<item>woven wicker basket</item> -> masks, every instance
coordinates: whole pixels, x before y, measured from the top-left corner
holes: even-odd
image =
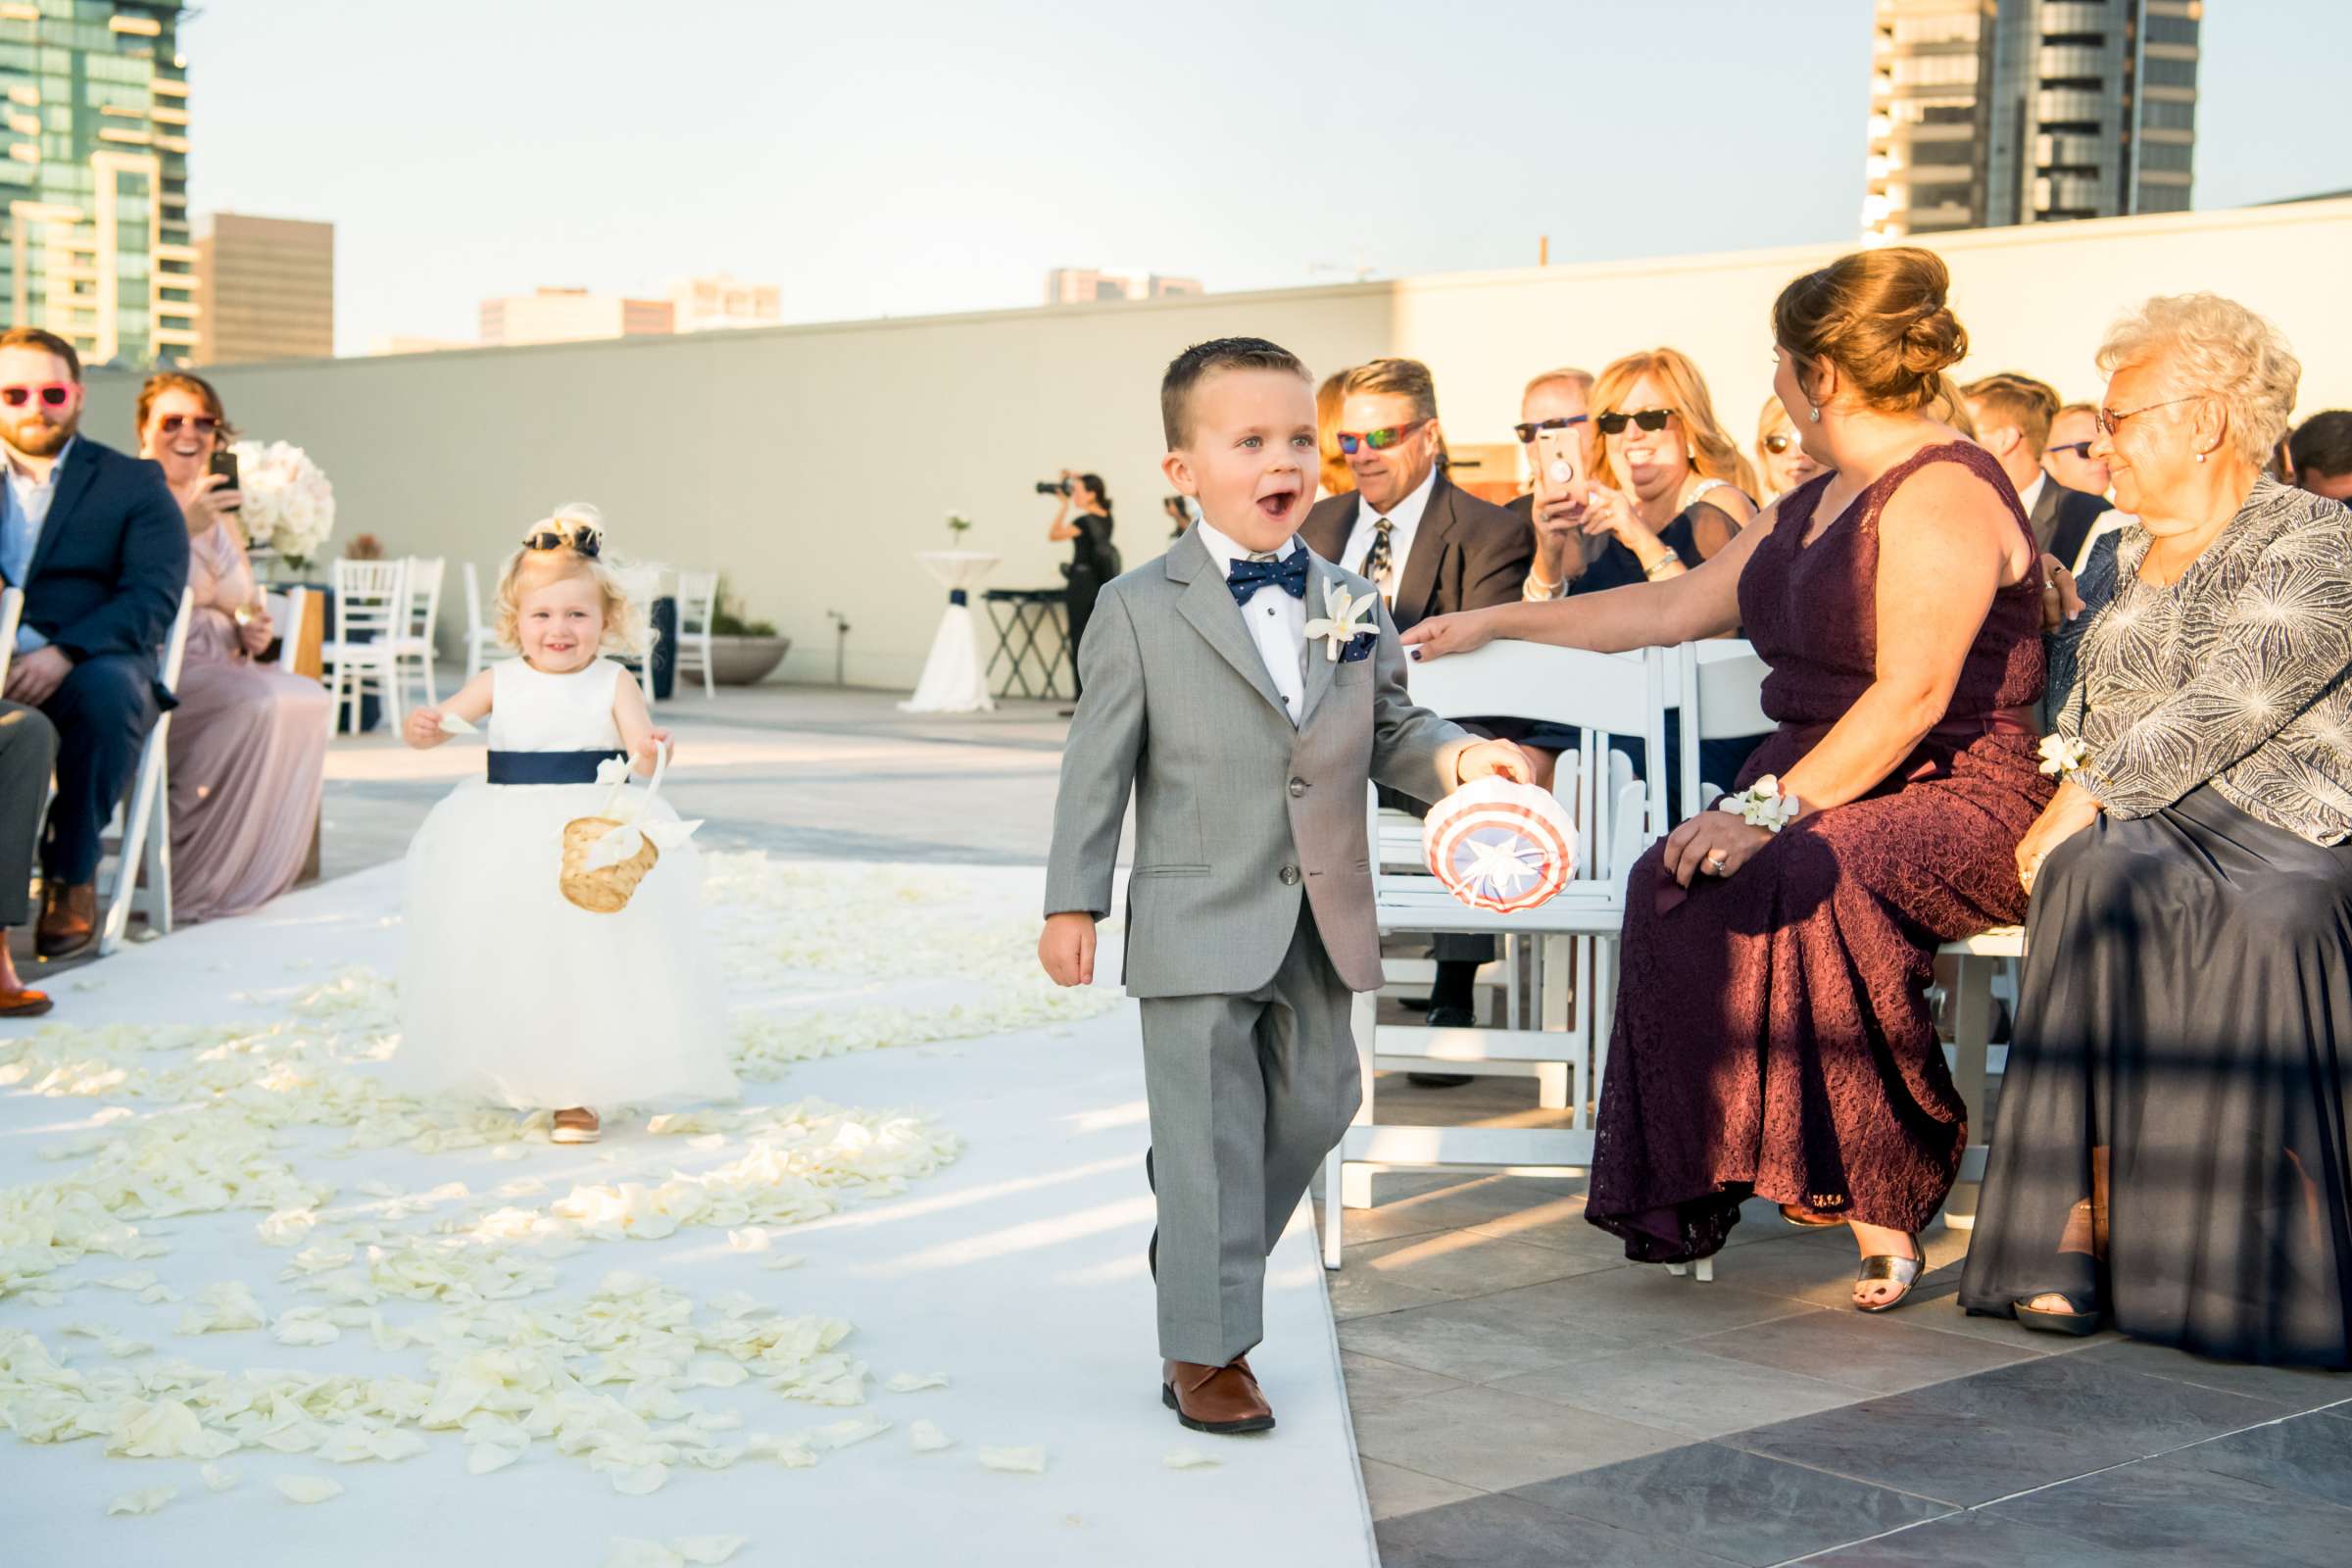
[[[656,865],[660,853],[650,837],[643,840],[639,853],[616,864],[593,870],[586,869],[586,858],[593,845],[625,824],[606,815],[571,819],[564,828],[560,887],[564,898],[575,906],[592,913],[615,913],[625,907],[640,882]]]

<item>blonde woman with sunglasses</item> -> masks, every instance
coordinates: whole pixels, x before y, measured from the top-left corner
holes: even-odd
[[[1663,347],[1619,358],[1598,373],[1589,398],[1600,445],[1600,467],[1586,512],[1587,534],[1613,536],[1647,580],[1660,581],[1692,569],[1722,549],[1756,515],[1753,475],[1715,416],[1704,380],[1691,361],[1675,349]]]
[[[642,654],[649,644],[643,606],[605,550],[595,509],[573,503],[531,528],[502,568],[496,603],[497,635],[519,656],[480,671],[449,703],[409,712],[404,739],[422,750],[487,725],[485,776],[464,782],[435,808],[409,850],[402,1045],[389,1067],[401,1089],[545,1114],[552,1143],[597,1142],[604,1109],[735,1096],[711,946],[700,929],[700,871],[688,825],[657,794],[671,738],[655,725],[636,682],[607,653]],[[563,889],[567,822],[607,814],[637,823],[658,857],[618,910],[575,906]],[[632,769],[657,780],[653,798],[617,789]]]

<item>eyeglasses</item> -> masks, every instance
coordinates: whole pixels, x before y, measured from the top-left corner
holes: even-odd
[[[1567,416],[1557,416],[1538,421],[1516,423],[1513,427],[1520,444],[1532,444],[1539,430],[1569,428],[1590,421],[1588,414]]]
[[[549,552],[567,548],[585,559],[595,560],[601,552],[601,530],[591,523],[581,522],[563,524],[551,522],[537,527],[523,538],[523,548],[536,552]]]
[[[1642,431],[1655,432],[1665,428],[1674,412],[1670,409],[1651,409],[1631,413],[1612,411],[1599,415],[1594,421],[1603,435],[1617,435],[1623,433],[1630,421]]]
[[[2090,442],[2086,440],[2054,444],[2047,447],[2045,451],[2058,454],[2071,454],[2080,459],[2087,461]]]
[[[1343,454],[1350,456],[1355,455],[1362,446],[1376,452],[1391,449],[1430,421],[1424,417],[1402,425],[1384,427],[1364,432],[1338,432],[1337,440]]]
[[[211,416],[190,416],[167,415],[160,417],[159,423],[162,433],[168,436],[175,434],[184,426],[200,436],[214,434],[220,426],[220,420]]]
[[[1775,456],[1784,455],[1797,445],[1796,439],[1792,434],[1785,432],[1776,432],[1765,437],[1762,444],[1767,452]]]
[[[48,383],[40,385],[11,385],[0,388],[0,401],[12,408],[24,408],[36,395],[44,407],[55,409],[65,407],[72,399],[74,389],[71,383]]]
[[[2095,422],[2102,433],[2113,437],[2124,420],[2151,411],[2200,399],[2204,394],[2193,394],[2182,397],[2147,405],[2119,414],[2102,407],[2096,412]]]

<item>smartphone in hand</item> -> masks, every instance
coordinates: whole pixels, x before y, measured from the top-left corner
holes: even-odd
[[[216,488],[233,491],[239,488],[240,477],[239,463],[236,453],[224,445],[217,446],[210,461],[210,473],[225,477],[225,483]],[[235,511],[239,509],[233,507],[225,510]]]

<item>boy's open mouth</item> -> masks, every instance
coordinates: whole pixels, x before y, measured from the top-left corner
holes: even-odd
[[[1271,492],[1258,498],[1256,503],[1264,514],[1271,520],[1278,520],[1285,517],[1296,502],[1298,492],[1293,488]]]

